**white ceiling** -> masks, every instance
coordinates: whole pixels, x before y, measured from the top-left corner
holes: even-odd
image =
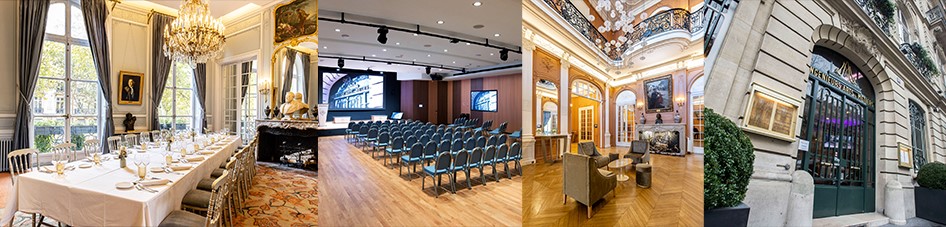
[[[280,0],[205,0],[209,3],[209,8],[213,17],[218,19],[242,7],[252,4],[256,5],[257,7],[266,5]],[[184,0],[124,0],[127,2],[147,2],[154,3],[158,5],[166,7],[176,12],[184,2]]]
[[[321,0],[319,17],[340,19],[340,13],[345,13],[346,20],[386,25],[390,27],[409,28],[420,25],[421,31],[483,42],[488,38],[491,44],[512,48],[517,51],[521,41],[521,2],[513,0],[479,0],[482,4],[478,6],[473,6],[474,0],[422,0],[400,1],[364,0]],[[521,55],[511,51],[507,61],[499,60],[499,49],[461,42],[454,45],[445,39],[391,30],[388,34],[388,44],[382,44],[377,41],[377,28],[319,20],[320,32],[319,36],[320,55],[353,57],[404,62],[416,61],[418,63],[470,69],[488,67],[519,62]],[[352,61],[345,61],[345,68],[370,69],[377,71],[394,71],[400,74],[422,74],[426,70],[422,67]],[[320,58],[319,66],[337,67],[337,59]],[[482,24],[482,29],[473,27]]]

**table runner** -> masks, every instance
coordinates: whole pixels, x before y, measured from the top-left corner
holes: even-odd
[[[102,166],[94,166],[90,168],[79,168],[66,172],[64,176],[36,171],[19,175],[8,199],[6,212],[1,220],[4,225],[14,218],[16,211],[39,213],[63,223],[75,226],[156,226],[172,211],[180,209],[180,204],[187,191],[194,189],[201,179],[206,178],[235,152],[241,141],[237,136],[230,136],[227,141],[218,143],[213,146],[222,145],[214,154],[204,156],[206,160],[199,162],[190,162],[196,166],[190,170],[176,172],[185,174],[151,173],[148,175],[168,179],[174,182],[164,186],[151,186],[158,193],[153,193],[131,189],[116,189],[115,184],[119,182],[127,182],[137,179],[136,168],[132,160],[138,152],[129,152],[126,168],[119,168],[119,161],[115,159],[102,162]],[[152,150],[146,153],[151,161],[150,167],[162,165],[164,158],[161,152]],[[76,166],[81,162],[74,162],[67,165]]]

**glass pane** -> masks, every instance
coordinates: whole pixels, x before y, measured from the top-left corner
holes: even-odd
[[[65,3],[56,3],[50,5],[47,17],[46,28],[46,33],[50,34],[61,35],[65,35]]]
[[[175,98],[175,108],[177,116],[182,116],[193,115],[192,98],[192,90],[186,90],[180,89],[182,90],[177,90],[177,94]]]
[[[72,114],[81,115],[96,115],[97,111],[99,94],[99,86],[94,82],[89,82],[73,81],[71,89],[72,107],[71,105]]]
[[[97,75],[97,70],[95,69],[91,49],[87,46],[73,45],[71,51],[72,79],[81,80],[98,80]]]
[[[162,95],[159,108],[158,110],[160,116],[169,116],[173,114],[172,109],[173,102],[172,101],[173,93],[174,89],[165,89]]]
[[[64,142],[64,132],[65,118],[56,118],[36,117],[34,120],[34,148],[40,151],[41,153],[50,151],[51,148],[56,145]]]
[[[83,16],[82,11],[76,4],[73,4],[70,11],[71,15],[71,22],[70,20],[71,25],[70,32],[72,37],[75,38],[86,40],[88,39],[86,30],[85,23]]]
[[[192,130],[192,121],[191,117],[177,117],[175,121],[175,129],[179,131],[188,131]]]
[[[159,123],[160,129],[169,129],[172,119],[171,117],[159,117]]]
[[[65,114],[65,81],[63,80],[39,78],[37,82],[32,103],[33,113],[38,115],[42,115]]]
[[[66,45],[63,43],[48,41],[44,41],[41,55],[39,71],[39,77],[65,78],[66,60],[65,61]]]
[[[70,117],[71,124],[70,125],[71,138],[71,142],[77,145],[77,149],[83,149],[85,140],[90,139],[94,139],[98,138],[98,117]]]
[[[193,79],[193,69],[186,64],[181,63],[175,64],[176,70],[175,72],[174,85],[179,88],[191,88]]]

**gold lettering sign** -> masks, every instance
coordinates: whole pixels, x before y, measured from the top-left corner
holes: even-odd
[[[761,86],[757,84],[753,84],[749,105],[747,108],[743,128],[748,131],[788,141],[795,141],[795,124],[797,120],[798,106],[798,101],[792,99],[787,96],[778,93]]]
[[[870,99],[863,95],[860,91],[856,91],[847,84],[838,80],[823,72],[814,68],[815,67],[810,67],[811,74],[820,79],[826,82],[839,89],[843,92],[853,96],[857,99],[872,107],[874,106],[874,101]],[[847,63],[843,63],[841,68],[838,68],[839,75],[847,75],[845,74],[840,74],[840,72],[845,72],[844,67],[847,71],[851,70]],[[851,75],[850,79],[857,76]]]

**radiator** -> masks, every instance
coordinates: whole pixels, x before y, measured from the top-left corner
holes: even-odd
[[[12,138],[7,137],[9,138],[0,138],[0,154],[4,154],[0,158],[0,171],[5,172],[9,171],[9,162],[6,154],[12,152]]]

